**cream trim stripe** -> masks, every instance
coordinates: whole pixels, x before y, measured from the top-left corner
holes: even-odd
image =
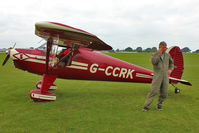
[[[29,54],[25,54],[28,56],[36,59],[46,59],[46,56],[42,56]]]
[[[72,66],[66,66],[69,68],[77,69],[84,70],[88,70],[88,68],[86,67],[75,66],[71,65]]]
[[[75,65],[83,66],[88,67],[88,64],[79,62],[73,61],[72,60],[72,64]]]
[[[152,79],[152,76],[144,74],[138,73],[136,73],[136,77],[148,78]]]
[[[45,64],[45,61],[34,59],[27,59],[23,60],[26,61],[38,63]]]
[[[56,100],[56,96],[43,95],[41,94],[32,93],[31,96],[34,98],[36,98],[48,100]]]

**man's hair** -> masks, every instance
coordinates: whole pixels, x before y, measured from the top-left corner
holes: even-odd
[[[159,46],[164,45],[168,46],[167,45],[165,41],[163,41],[159,43]]]

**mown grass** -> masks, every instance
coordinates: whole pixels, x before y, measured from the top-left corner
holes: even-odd
[[[14,132],[19,133],[82,133],[128,133],[136,132],[141,133],[146,132],[150,133],[159,132],[163,133],[174,132],[182,133],[185,132],[190,132],[197,133],[199,130],[199,87],[198,82],[199,64],[198,60],[199,54],[184,54],[185,68],[183,78],[190,81],[194,86],[191,87],[180,84],[177,85],[181,89],[181,93],[176,95],[172,86],[169,87],[169,96],[164,105],[164,111],[159,111],[155,109],[157,102],[157,97],[154,99],[149,112],[141,112],[147,94],[150,88],[150,84],[127,83],[113,82],[89,81],[71,80],[57,79],[55,82],[59,88],[54,92],[57,97],[57,101],[53,102],[44,102],[34,103],[29,97],[29,92],[35,88],[35,83],[42,78],[41,76],[32,74],[18,69],[14,69],[11,59],[4,67],[0,66],[0,133],[10,133]],[[109,53],[109,55],[152,70],[152,67],[149,61],[151,54],[143,53]],[[3,62],[6,55],[4,54],[0,54],[0,62]]]

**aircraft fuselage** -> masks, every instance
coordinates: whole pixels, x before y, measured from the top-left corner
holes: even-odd
[[[54,68],[50,65],[48,74],[51,75],[56,75],[58,79],[59,78],[70,79],[87,80],[110,81],[130,82],[147,83],[151,83],[152,79],[152,71],[141,67],[136,65],[131,64],[127,62],[105,55],[88,48],[79,48],[76,52],[72,59],[72,62],[70,66],[66,66],[64,67],[57,66]],[[39,74],[41,75],[45,73],[45,62],[46,56],[45,52],[42,51],[38,49],[14,49],[10,50],[10,55],[14,62],[15,67],[32,73]]]

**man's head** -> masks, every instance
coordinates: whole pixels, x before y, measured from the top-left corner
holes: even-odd
[[[167,46],[166,42],[163,41],[159,43],[159,51],[163,54],[164,54],[167,48]]]

